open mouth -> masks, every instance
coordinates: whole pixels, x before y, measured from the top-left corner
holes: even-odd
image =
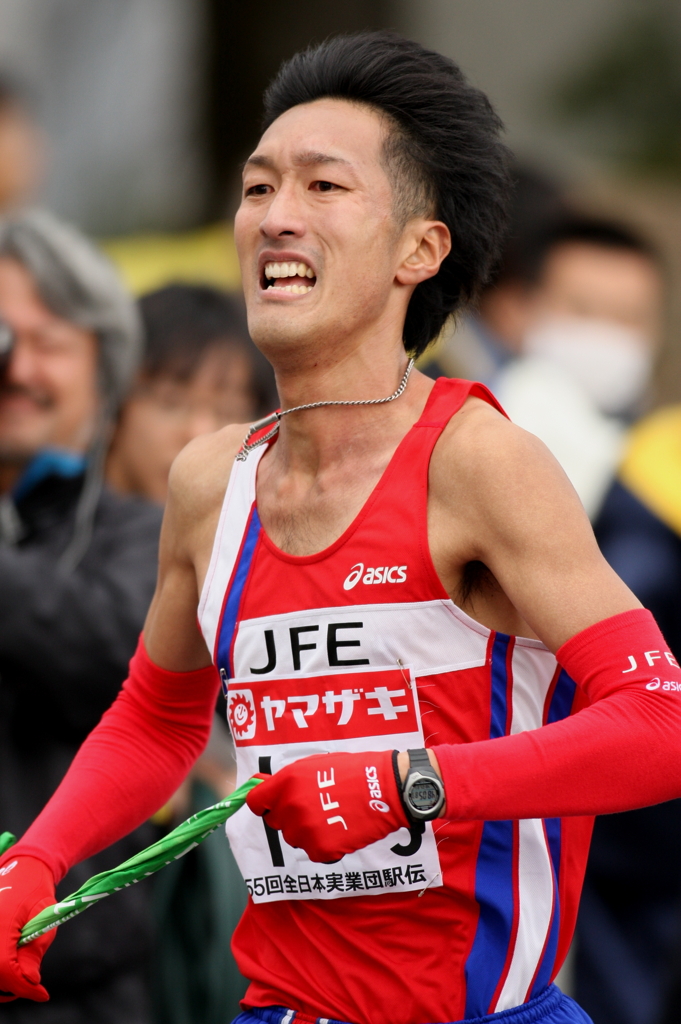
[[[269,262],[265,264],[261,285],[263,289],[274,288],[281,291],[301,295],[311,291],[317,281],[312,269],[304,262],[281,261],[283,262]]]

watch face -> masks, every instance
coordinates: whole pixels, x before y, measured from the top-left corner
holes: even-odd
[[[408,801],[416,811],[424,812],[428,812],[434,809],[440,801],[441,797],[441,793],[440,789],[435,782],[429,779],[422,778],[414,781],[409,790],[408,797]]]

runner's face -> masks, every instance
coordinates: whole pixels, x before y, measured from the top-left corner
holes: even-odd
[[[313,345],[319,352],[329,339],[339,352],[342,338],[352,335],[360,326],[365,331],[404,317],[404,285],[395,280],[405,242],[393,216],[392,187],[382,159],[385,130],[380,116],[368,108],[340,100],[325,99],[292,108],[277,119],[264,134],[245,167],[243,195],[235,226],[251,335],[271,359],[287,346]]]

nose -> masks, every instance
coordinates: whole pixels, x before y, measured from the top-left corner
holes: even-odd
[[[272,196],[260,225],[260,230],[264,237],[273,239],[289,236],[302,237],[306,231],[301,200],[295,182],[283,180],[278,189]]]

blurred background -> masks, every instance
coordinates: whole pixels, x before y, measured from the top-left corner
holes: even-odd
[[[223,253],[218,269],[211,257],[221,241],[205,230],[233,209],[236,166],[256,139],[261,91],[286,55],[335,31],[390,26],[455,58],[473,81],[487,92],[507,125],[509,142],[522,160],[555,175],[567,191],[592,211],[625,216],[651,234],[663,251],[671,277],[681,281],[681,252],[679,244],[681,172],[681,6],[674,0],[572,0],[569,4],[532,0],[348,0],[340,6],[303,0],[291,6],[265,0],[258,4],[219,0],[0,0],[0,67],[24,85],[43,136],[39,196],[59,215],[101,238],[136,236],[134,247],[111,246],[139,289],[162,283],[157,275],[173,276],[173,246],[160,253],[157,232],[192,232],[194,274],[224,281],[234,285],[237,273],[231,253]],[[657,378],[659,399],[681,398],[681,346],[669,343],[681,324],[681,289],[672,288],[665,345]]]
[[[145,340],[132,390],[116,413],[113,437],[99,475],[120,498],[146,500],[148,588],[155,577],[155,544],[171,459],[195,434],[263,414],[277,403],[271,375],[246,335],[231,224],[239,193],[239,165],[257,141],[262,92],[285,57],[336,32],[391,27],[453,58],[499,110],[517,161],[513,225],[502,267],[475,311],[445,333],[424,371],[485,379],[517,421],[544,438],[576,486],[606,557],[658,620],[678,658],[681,648],[681,2],[670,0],[348,0],[344,3],[202,0],[0,0],[0,215],[37,203],[99,242],[136,298]],[[574,951],[560,982],[580,999],[598,1024],[673,1024],[681,995],[681,804],[677,803],[598,821]],[[141,992],[154,988],[148,1007],[134,1017],[104,968],[88,1005],[70,989],[45,1007],[14,1006],[3,1011],[16,1024],[127,1021],[131,1024],[218,1024],[235,1011],[244,986],[226,949],[245,896],[224,842],[214,835],[197,856],[165,872],[139,917],[153,920],[157,940],[143,939]],[[192,780],[152,825],[160,830],[231,789],[234,774],[230,738],[217,716],[210,747]],[[22,578],[21,553],[32,541],[25,498],[30,463],[0,488],[0,509],[10,525],[0,539],[18,558],[2,567],[2,587]],[[85,733],[115,695],[143,617],[143,607],[132,613],[111,668],[113,684],[93,701],[93,722],[83,726],[49,778],[53,788]],[[85,931],[76,950],[52,961],[54,977],[65,978],[95,941]],[[24,828],[9,821],[7,780],[22,778],[13,753],[0,783],[1,827]],[[0,637],[0,705],[12,689],[4,640]],[[61,487],[94,460],[88,450],[78,469],[63,466]],[[30,457],[52,451],[59,438],[47,437]],[[1,705],[0,740],[14,751],[13,724],[4,737]],[[9,365],[11,388],[29,387]],[[131,519],[124,549],[142,528]],[[119,945],[130,953],[127,917]],[[130,592],[140,594],[138,578],[130,574]],[[22,792],[15,806],[31,806]]]

